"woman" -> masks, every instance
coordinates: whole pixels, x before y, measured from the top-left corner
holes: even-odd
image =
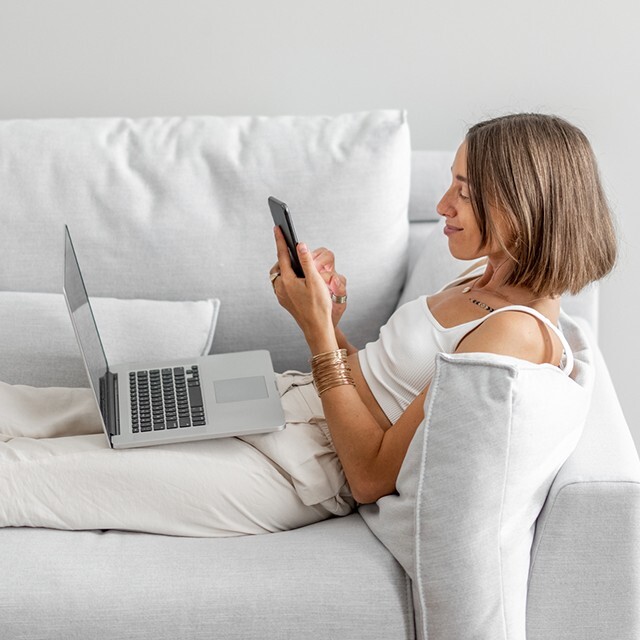
[[[14,426],[0,428],[0,485],[9,488],[0,494],[0,526],[50,526],[62,528],[120,528],[181,535],[222,536],[289,529],[352,510],[356,502],[367,503],[394,492],[396,480],[411,440],[421,420],[437,352],[489,352],[561,367],[569,376],[572,364],[571,350],[557,327],[561,293],[574,293],[608,273],[615,263],[616,245],[610,212],[603,194],[593,153],[583,133],[559,117],[518,113],[472,126],[454,158],[451,185],[438,205],[452,255],[463,260],[483,259],[466,274],[430,297],[424,296],[401,307],[381,330],[380,338],[358,352],[337,326],[346,308],[346,279],[335,271],[335,256],[325,248],[310,252],[303,243],[297,247],[306,278],[295,277],[281,232],[274,229],[278,259],[269,276],[279,303],[294,316],[311,350],[313,376],[288,372],[277,378],[289,427],[275,434],[158,447],[142,450],[108,451],[98,425],[91,413],[89,396],[68,391],[48,400],[47,413],[60,416],[59,426],[34,438],[38,417],[28,413],[39,390],[0,386],[0,400],[7,416],[14,409]]]
[[[464,261],[487,257],[466,275],[429,298],[419,298],[400,309],[382,330],[380,339],[357,353],[336,326],[345,307],[326,296],[327,284],[334,296],[345,295],[343,278],[334,273],[334,257],[327,249],[310,254],[304,244],[298,248],[306,279],[297,279],[292,272],[282,236],[276,229],[278,264],[273,268],[275,291],[280,302],[298,322],[315,359],[326,353],[336,353],[332,372],[325,365],[322,404],[333,441],[355,499],[366,504],[394,491],[397,477],[412,438],[424,416],[423,406],[433,372],[433,361],[436,351],[487,352],[561,366],[570,374],[571,351],[557,328],[561,293],[574,293],[608,273],[615,262],[616,246],[612,223],[589,143],[579,130],[557,117],[521,114],[494,119],[472,127],[458,150],[452,168],[452,183],[436,208],[444,220],[451,255]],[[350,377],[340,373],[341,369],[350,370]]]

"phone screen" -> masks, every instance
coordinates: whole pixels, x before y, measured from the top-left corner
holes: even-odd
[[[288,248],[292,266],[294,271],[298,277],[304,277],[304,273],[298,257],[296,247],[298,242],[291,215],[285,203],[273,197],[269,197],[268,202],[275,225],[279,226],[283,233]]]

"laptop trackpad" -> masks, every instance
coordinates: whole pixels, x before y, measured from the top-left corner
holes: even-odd
[[[220,380],[214,381],[214,388],[217,403],[239,402],[249,400],[265,399],[268,398],[268,393],[265,378],[262,376],[254,376],[252,377],[239,378]]]

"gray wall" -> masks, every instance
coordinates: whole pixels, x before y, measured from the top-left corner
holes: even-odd
[[[0,0],[0,118],[98,116],[289,114],[335,113],[386,107],[408,108],[414,148],[455,149],[468,125],[487,116],[522,110],[558,113],[585,129],[599,157],[605,184],[617,215],[621,247],[618,269],[602,286],[601,344],[636,442],[640,444],[640,418],[635,363],[640,357],[637,332],[640,307],[636,274],[640,273],[638,187],[640,136],[637,116],[640,93],[640,6],[636,0],[539,0],[525,3],[512,0],[460,0],[456,2],[349,0],[304,1],[228,0]]]

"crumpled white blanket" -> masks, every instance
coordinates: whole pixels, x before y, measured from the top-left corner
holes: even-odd
[[[92,392],[86,388],[40,388],[0,383],[0,526],[40,526],[67,529],[125,529],[172,535],[205,536],[228,536],[279,531],[309,524],[333,515],[347,515],[356,507],[334,448],[310,374],[288,372],[277,377],[287,424],[284,430],[268,434],[121,450],[109,450]]]

